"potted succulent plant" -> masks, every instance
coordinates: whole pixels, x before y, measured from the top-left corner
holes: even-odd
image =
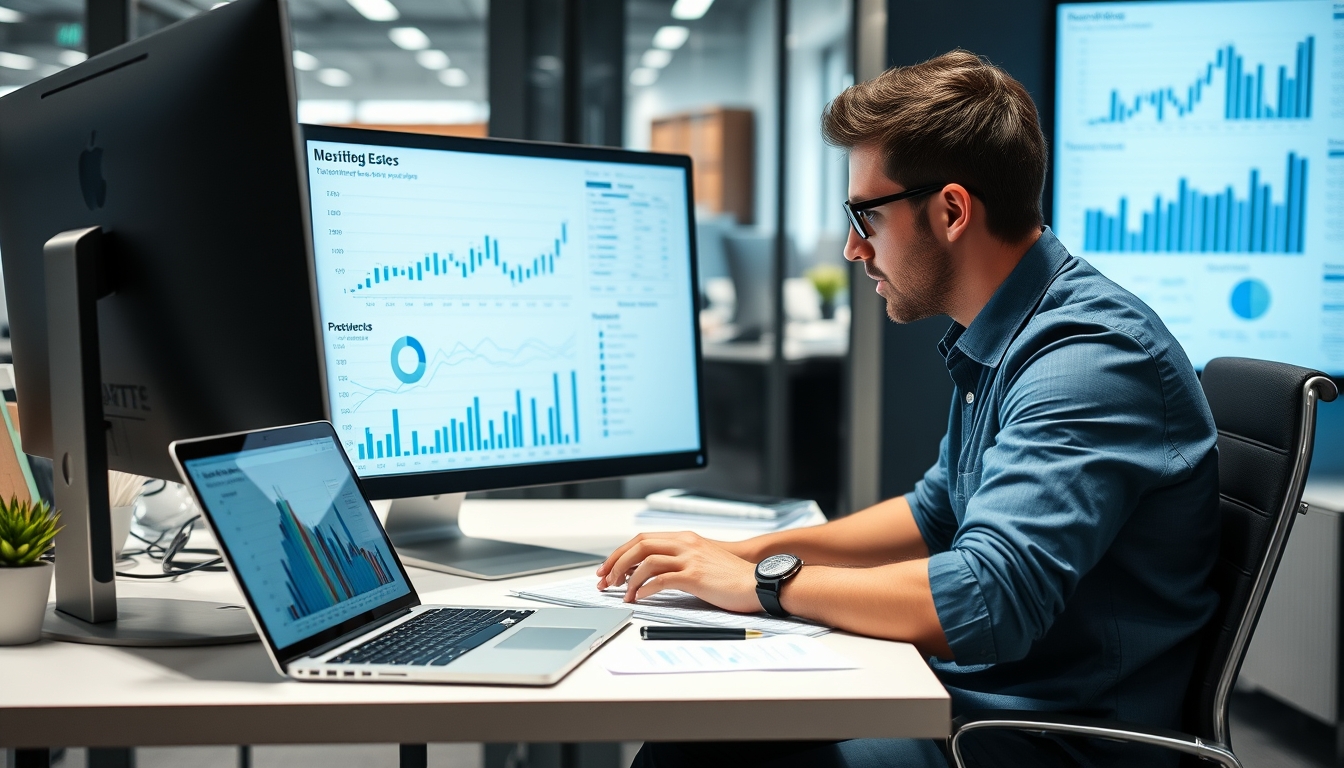
[[[54,568],[52,563],[40,559],[52,546],[54,537],[60,529],[59,516],[44,500],[35,504],[13,497],[7,502],[0,497],[0,645],[16,645],[36,642],[40,637]]]
[[[831,264],[824,264],[815,267],[807,272],[806,276],[813,285],[821,299],[821,314],[824,319],[833,319],[835,315],[836,299],[840,293],[847,285],[847,274],[844,268]]]

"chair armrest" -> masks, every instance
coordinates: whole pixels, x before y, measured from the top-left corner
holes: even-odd
[[[1207,742],[1181,732],[1110,720],[1089,718],[1044,712],[1004,711],[983,711],[956,718],[953,722],[950,744],[956,768],[964,768],[960,747],[960,739],[967,733],[986,730],[1011,730],[1076,736],[1142,744],[1169,749],[1218,763],[1225,768],[1242,768],[1240,762],[1227,746]]]

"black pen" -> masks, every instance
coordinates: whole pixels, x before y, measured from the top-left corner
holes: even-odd
[[[738,640],[759,638],[765,636],[761,631],[750,629],[702,627],[691,626],[643,626],[640,631],[641,637],[645,640]]]

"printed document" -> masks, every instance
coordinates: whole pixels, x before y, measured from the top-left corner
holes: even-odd
[[[792,635],[779,635],[755,640],[678,642],[650,641],[612,647],[599,657],[604,667],[614,674],[650,674],[743,671],[792,671],[852,669],[858,667],[814,638]]]
[[[571,607],[613,607],[631,609],[635,618],[663,623],[734,628],[756,629],[771,635],[787,634],[817,637],[829,632],[828,628],[796,619],[778,619],[764,613],[742,614],[725,611],[685,592],[674,590],[664,591],[630,604],[623,602],[626,587],[615,587],[602,591],[596,589],[596,576],[585,576],[538,586],[511,590],[511,594],[526,599]]]

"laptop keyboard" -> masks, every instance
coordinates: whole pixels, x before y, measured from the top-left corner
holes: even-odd
[[[414,666],[443,666],[502,633],[534,613],[530,610],[502,610],[445,608],[429,610],[377,637],[330,659],[325,663],[346,664],[384,664]]]

